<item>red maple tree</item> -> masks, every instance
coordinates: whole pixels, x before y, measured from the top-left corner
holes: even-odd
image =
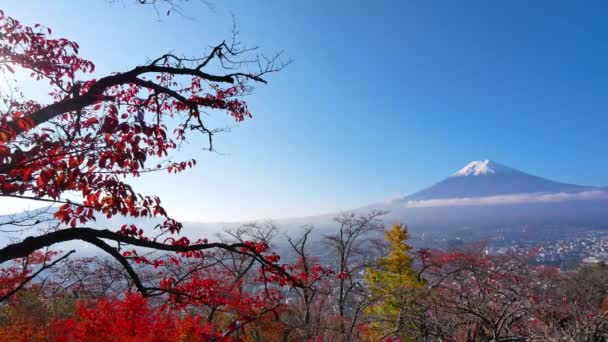
[[[213,136],[221,130],[207,126],[203,114],[225,114],[239,122],[252,116],[242,96],[251,93],[254,83],[266,83],[264,76],[285,67],[277,55],[269,58],[257,56],[255,49],[244,48],[234,39],[217,45],[201,56],[189,58],[166,54],[132,69],[96,78],[86,77],[95,71],[95,63],[79,56],[79,44],[67,39],[54,37],[51,30],[38,24],[28,26],[0,11],[0,72],[10,76],[15,73],[25,74],[42,84],[48,84],[49,103],[25,97],[15,79],[6,84],[13,90],[0,94],[0,196],[46,202],[58,206],[53,215],[59,223],[44,231],[0,248],[0,263],[14,263],[1,269],[0,300],[6,300],[37,275],[67,257],[71,252],[62,255],[47,248],[62,242],[80,240],[95,246],[117,261],[128,275],[128,282],[144,297],[165,296],[173,307],[206,306],[230,313],[242,323],[253,319],[275,307],[280,295],[267,289],[260,292],[242,291],[242,274],[227,274],[212,261],[222,255],[257,264],[257,281],[284,285],[297,283],[278,262],[279,258],[261,241],[210,242],[201,239],[194,241],[179,235],[182,225],[167,214],[158,197],[140,195],[125,179],[151,172],[178,173],[195,165],[195,160],[171,161],[171,153],[192,134],[202,134],[207,137],[207,150],[213,150]],[[93,228],[90,224],[100,215],[110,218],[119,215],[134,218],[161,218],[161,223],[150,229],[132,224],[115,227]],[[15,218],[0,225],[35,225],[46,218],[29,212],[25,218]],[[163,271],[170,265],[181,267],[181,274]],[[237,324],[226,324],[224,335],[237,330]],[[142,273],[137,265],[152,267],[157,271]],[[160,251],[166,254],[138,255],[143,251]],[[78,311],[82,319],[88,312],[84,307]],[[125,301],[138,301],[140,297],[127,297]],[[70,200],[76,193],[82,201]],[[155,274],[142,280],[142,274]]]

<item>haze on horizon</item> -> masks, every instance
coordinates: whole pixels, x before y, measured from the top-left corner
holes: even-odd
[[[584,7],[573,3],[512,1],[505,3],[479,1],[442,3],[387,1],[315,1],[303,2],[269,1],[261,4],[242,0],[217,2],[212,10],[186,3],[190,21],[173,15],[158,22],[153,14],[118,3],[110,6],[104,1],[92,2],[85,8],[75,8],[69,1],[58,1],[50,8],[41,0],[26,3],[7,2],[4,11],[30,24],[44,22],[59,36],[67,36],[79,42],[84,56],[96,56],[98,74],[120,71],[146,61],[141,58],[171,51],[197,52],[229,36],[232,25],[230,11],[234,11],[243,43],[260,46],[266,52],[282,50],[295,61],[285,70],[269,77],[270,84],[259,88],[249,101],[254,117],[216,139],[217,154],[201,151],[195,139],[183,148],[179,155],[198,159],[198,167],[178,177],[148,176],[135,181],[140,192],[159,195],[169,212],[176,218],[192,221],[240,221],[267,217],[276,218],[306,216],[356,208],[397,195],[410,194],[450,176],[472,160],[488,158],[534,175],[562,182],[594,186],[608,186],[608,159],[603,157],[608,147],[605,86],[608,80],[607,49],[605,39],[608,33],[608,3],[590,0]],[[23,202],[0,199],[0,215],[23,208]],[[134,37],[155,36],[152,45],[149,39],[123,39],[125,29]],[[28,92],[45,96],[29,82]],[[65,13],[77,16],[79,20],[65,20]],[[109,27],[106,22],[122,22],[121,27]]]

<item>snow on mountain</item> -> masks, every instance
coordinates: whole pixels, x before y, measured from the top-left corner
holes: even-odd
[[[496,172],[496,167],[495,163],[487,159],[485,160],[479,160],[473,161],[468,164],[463,168],[454,174],[454,176],[463,176],[476,175],[474,176],[481,175],[492,174]]]

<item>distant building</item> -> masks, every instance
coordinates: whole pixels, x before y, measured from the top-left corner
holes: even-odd
[[[601,262],[604,261],[594,256],[590,256],[583,259],[582,258],[582,263],[589,264],[596,264]]]

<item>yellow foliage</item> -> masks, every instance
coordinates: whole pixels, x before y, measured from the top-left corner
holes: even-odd
[[[413,260],[408,252],[413,248],[406,243],[410,236],[406,225],[397,224],[384,234],[389,246],[389,252],[387,256],[378,260],[377,267],[367,269],[366,280],[369,287],[371,300],[376,303],[366,311],[372,321],[371,330],[372,338],[378,338],[394,332],[394,336],[400,337],[402,341],[408,340],[406,315],[411,312],[411,298],[423,285],[417,278],[413,266]]]

